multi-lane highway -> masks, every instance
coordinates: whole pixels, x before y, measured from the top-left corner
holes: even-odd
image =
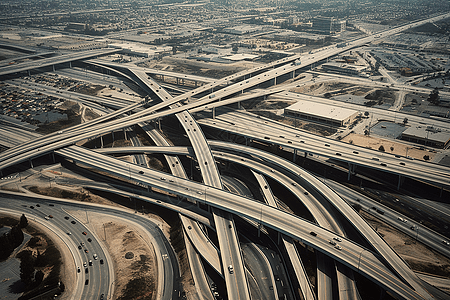
[[[427,22],[447,18],[449,13],[394,28],[375,35],[353,41],[342,47],[330,47],[303,55],[296,55],[259,67],[214,80],[191,76],[182,79],[209,82],[193,90],[174,97],[147,75],[154,71],[128,65],[121,65],[95,60],[88,62],[120,74],[150,93],[152,99],[160,102],[150,107],[147,100],[137,102],[72,95],[65,91],[61,93],[87,105],[93,101],[117,110],[113,112],[98,107],[105,114],[94,120],[42,137],[34,137],[22,132],[22,144],[0,154],[0,170],[53,151],[62,158],[149,189],[155,188],[176,196],[181,200],[176,204],[168,203],[157,195],[135,195],[153,203],[170,207],[212,227],[211,217],[216,231],[219,248],[213,247],[198,223],[185,216],[181,217],[184,229],[190,241],[186,243],[191,268],[198,271],[194,279],[202,289],[211,289],[203,294],[206,299],[217,297],[210,287],[199,257],[203,257],[224,278],[229,299],[250,299],[251,286],[264,286],[261,278],[266,278],[272,289],[259,289],[267,298],[288,297],[289,293],[281,293],[280,278],[274,276],[271,259],[266,260],[257,245],[246,243],[245,252],[241,249],[234,215],[269,228],[279,233],[288,253],[305,298],[314,297],[314,292],[290,239],[298,240],[317,251],[317,298],[322,299],[333,299],[332,285],[337,285],[340,299],[360,299],[352,272],[360,273],[400,299],[433,299],[439,293],[422,282],[405,263],[349,205],[323,182],[291,163],[262,151],[243,146],[206,140],[199,124],[291,149],[344,162],[352,166],[358,165],[413,178],[446,187],[450,187],[450,172],[448,167],[423,162],[379,152],[312,135],[267,119],[238,111],[221,110],[216,114],[216,107],[282,91],[277,84],[280,78],[293,77],[307,67],[334,55]],[[172,175],[150,169],[143,155],[133,164],[83,148],[71,145],[83,139],[99,137],[105,133],[130,127],[140,124],[164,154]],[[216,161],[231,162],[252,170],[268,203],[225,191]],[[175,255],[164,239],[158,243],[158,298],[169,299],[176,297],[178,270]],[[313,220],[305,220],[277,206],[263,177],[270,177],[295,196],[313,216]],[[170,147],[157,130],[149,128],[147,121],[156,120],[169,115],[175,115],[192,147]],[[61,56],[0,68],[0,75],[9,74],[110,53],[118,50],[101,49],[68,56]],[[76,298],[99,297],[104,289],[111,295],[108,285],[112,279],[103,276],[102,267],[95,265],[86,273],[93,278]],[[198,165],[202,182],[189,180],[180,160],[168,153],[185,156]],[[212,208],[210,218],[203,218],[183,207],[185,200]],[[353,227],[370,247],[361,246],[346,235],[343,224]],[[204,118],[197,122],[190,112],[213,108],[212,119]],[[65,225],[73,217],[66,215],[69,219],[53,218],[60,230],[72,225],[82,226],[80,219]],[[88,245],[97,253],[107,256],[98,240],[94,237]],[[128,193],[119,189],[91,183],[90,187],[121,194]],[[257,261],[261,259],[260,268],[265,275],[260,278],[254,277],[250,271]],[[10,142],[11,130],[3,129],[8,147],[18,142]],[[124,217],[126,213],[103,208],[111,216]],[[264,83],[274,84],[271,89],[250,91]],[[159,235],[148,224],[141,223],[152,236]],[[85,253],[74,260],[77,265],[89,258]],[[58,215],[63,203],[58,203],[52,215]],[[76,239],[84,239],[78,231],[69,235]],[[58,91],[35,85],[50,94]],[[27,85],[24,81],[14,79],[14,84]],[[136,150],[150,151],[145,147],[132,147]],[[140,141],[132,137],[135,146],[139,146]],[[180,77],[176,74],[163,74],[158,75]],[[117,149],[123,154],[131,149]],[[243,251],[249,259],[244,264]],[[167,254],[171,259],[160,259]],[[229,187],[233,187],[232,181],[227,181]],[[335,283],[332,274],[337,274]]]

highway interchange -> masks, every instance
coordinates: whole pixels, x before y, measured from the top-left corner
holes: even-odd
[[[234,217],[246,220],[260,234],[264,226],[275,231],[287,252],[297,278],[290,278],[289,286],[301,286],[302,297],[309,299],[334,299],[332,285],[336,284],[340,299],[360,299],[353,273],[361,274],[399,299],[446,299],[446,295],[420,280],[408,266],[335,190],[298,166],[269,153],[246,146],[207,140],[201,126],[241,135],[250,140],[257,140],[302,152],[306,156],[315,155],[420,180],[446,188],[450,187],[450,171],[448,167],[377,152],[306,133],[265,118],[255,116],[241,111],[222,109],[223,105],[278,92],[276,80],[282,76],[294,76],[304,68],[337,54],[428,21],[424,20],[351,42],[344,47],[333,47],[301,56],[292,56],[267,65],[208,82],[184,94],[173,96],[147,74],[145,69],[131,66],[123,66],[96,59],[85,62],[107,68],[134,82],[160,102],[153,106],[147,99],[134,102],[71,94],[70,98],[102,112],[100,118],[45,136],[28,135],[24,132],[15,136],[6,128],[1,128],[11,148],[0,154],[0,169],[4,170],[24,161],[29,161],[31,166],[34,158],[52,153],[66,160],[104,173],[139,186],[139,192],[124,191],[108,185],[82,184],[86,188],[101,190],[134,197],[178,212],[188,239],[186,243],[190,266],[195,272],[194,280],[200,288],[197,298],[202,299],[218,299],[202,269],[202,258],[224,279],[228,299],[249,299],[259,292],[263,299],[296,298],[289,288],[284,287],[288,280],[280,280],[270,261],[259,247],[248,242],[242,249],[244,234],[238,232]],[[2,201],[2,208],[13,213],[26,212],[38,218],[50,213],[56,217],[50,222],[39,221],[65,241],[72,253],[75,264],[79,267],[93,252],[105,258],[105,265],[95,264],[84,277],[94,278],[88,285],[81,278],[71,299],[98,299],[102,293],[112,298],[113,271],[108,255],[98,238],[93,237],[89,254],[73,250],[85,238],[80,220],[73,224],[64,219],[64,206],[88,209],[85,205],[57,200],[28,199],[17,195],[4,193],[2,198],[15,201]],[[177,299],[179,273],[176,256],[161,236],[155,243],[160,250],[158,258],[158,299]],[[97,138],[109,133],[140,125],[157,147],[142,147],[134,135],[130,137],[134,147],[119,149],[88,149],[73,145],[80,140]],[[226,190],[244,191],[234,181],[224,180],[217,163],[222,161],[238,164],[252,170],[266,203]],[[313,219],[309,220],[295,215],[279,206],[270,190],[267,178],[276,181],[289,191],[307,208]],[[175,115],[190,143],[191,147],[172,147],[168,140],[150,122],[171,115]],[[317,285],[315,289],[309,280],[292,240],[300,241],[317,251]],[[88,206],[93,210],[142,223],[154,238],[162,235],[154,231],[154,225],[146,223],[132,214],[106,207]],[[162,152],[169,166],[171,175],[149,168],[143,154]],[[44,59],[37,67],[53,65],[110,53],[105,50],[74,57]],[[180,156],[192,158],[202,176],[200,182],[189,179]],[[429,241],[423,237],[423,242],[449,257],[449,251],[442,242],[443,237],[431,232]],[[111,150],[135,155],[134,164],[106,155]],[[364,241],[363,246],[346,236],[345,228],[352,226]],[[214,246],[201,226],[209,226],[216,232],[218,244]],[[154,195],[152,189],[159,189],[184,201],[174,203],[171,197]],[[273,82],[273,87],[265,91],[251,90],[261,83]],[[186,205],[186,199],[208,208],[208,213],[200,213],[198,207]],[[192,114],[205,110],[214,117],[195,119]],[[249,272],[253,267],[262,271],[263,276],[253,278]],[[42,209],[30,209],[30,203],[38,201],[43,204]],[[35,85],[50,94],[62,93],[53,89]],[[34,66],[27,63],[14,72],[26,71]],[[374,206],[361,197],[358,197],[365,208]],[[1,74],[11,73],[10,67],[0,69]],[[23,79],[15,79],[15,84],[24,85]],[[272,278],[269,285],[261,278]],[[447,18],[447,14],[430,19]],[[170,259],[160,259],[169,253]],[[198,76],[189,80],[200,81]],[[392,213],[390,220],[399,214]]]

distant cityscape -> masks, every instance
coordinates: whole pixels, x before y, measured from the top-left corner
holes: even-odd
[[[0,299],[208,299],[293,299],[390,300],[399,299],[450,299],[450,26],[450,1],[353,0],[269,1],[84,1],[4,1],[0,2],[0,238],[5,245],[0,252]]]

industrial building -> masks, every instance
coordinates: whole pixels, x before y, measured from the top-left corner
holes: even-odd
[[[437,148],[444,148],[449,144],[450,140],[450,132],[429,126],[425,127],[426,126],[418,126],[416,127],[410,127],[402,132],[401,139],[404,140],[415,143],[420,144]]]
[[[314,18],[313,23],[312,29],[316,31],[328,34],[330,34],[342,32],[346,30],[346,21],[344,20],[339,20],[335,18],[331,17],[323,17],[322,16]]]
[[[358,116],[358,111],[353,110],[321,103],[300,100],[296,103],[284,109],[284,114],[287,116],[328,124],[335,126],[341,127],[351,123]]]
[[[354,75],[359,75],[363,72],[368,70],[368,66],[355,65],[353,63],[352,65],[345,63],[329,62],[331,63],[326,63],[321,66],[324,71],[326,71],[339,74]]]

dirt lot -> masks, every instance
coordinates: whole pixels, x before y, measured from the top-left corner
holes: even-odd
[[[394,154],[399,155],[411,157],[415,159],[423,160],[423,156],[428,155],[431,161],[436,154],[436,153],[425,150],[421,150],[418,148],[409,146],[404,144],[389,140],[362,135],[356,134],[351,134],[342,139],[342,141],[352,144],[372,149],[378,150],[381,145],[384,147],[386,153]],[[384,152],[380,151],[380,155]],[[391,147],[394,149],[391,151]]]
[[[390,226],[380,221],[376,218],[362,211],[361,214],[381,235],[385,240],[409,265],[414,271],[437,275],[445,277],[450,279],[450,259],[434,251],[420,243],[416,243],[415,239],[412,238]]]
[[[114,291],[114,299],[124,300],[127,299],[156,299],[157,275],[157,263],[154,249],[150,240],[147,237],[143,229],[124,220],[116,218],[112,219],[102,214],[88,212],[89,223],[87,225],[107,247],[108,251],[112,258],[115,272]],[[86,221],[86,211],[70,211],[68,212],[80,220]]]

